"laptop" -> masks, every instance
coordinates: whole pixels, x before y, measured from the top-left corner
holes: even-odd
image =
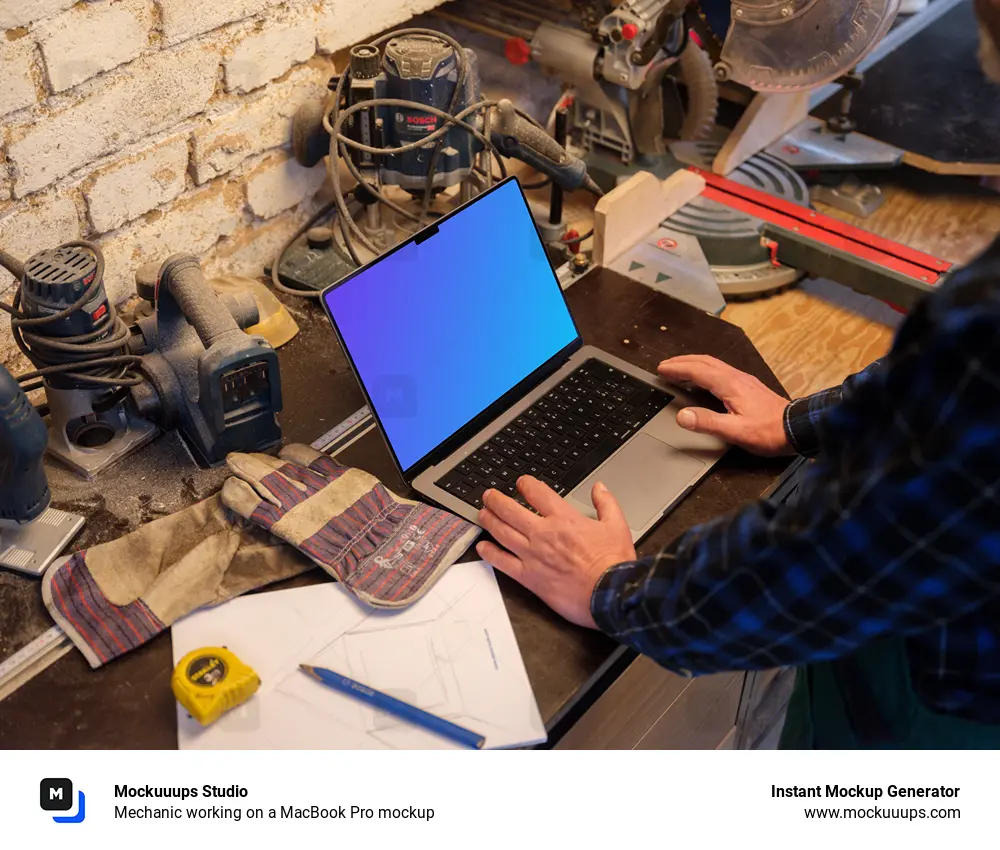
[[[529,474],[547,483],[576,509],[595,517],[590,493],[600,479],[618,499],[637,542],[708,473],[728,447],[717,439],[684,431],[675,422],[676,413],[694,400],[682,390],[608,353],[584,343],[548,259],[526,199],[516,178],[510,177],[482,193],[324,291],[321,300],[364,393],[373,416],[404,481],[421,495],[475,524],[486,489],[497,489],[526,504],[515,487],[518,477]]]

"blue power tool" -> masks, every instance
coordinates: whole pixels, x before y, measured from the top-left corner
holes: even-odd
[[[40,575],[84,525],[84,518],[50,508],[51,494],[43,463],[47,442],[47,429],[42,419],[10,372],[0,364],[0,567],[14,570],[36,576]]]
[[[51,497],[43,463],[47,442],[47,428],[17,382],[7,369],[0,365],[0,519],[25,523],[36,519],[49,505]]]

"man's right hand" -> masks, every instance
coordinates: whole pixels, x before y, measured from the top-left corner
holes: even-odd
[[[756,378],[732,367],[713,357],[701,355],[686,355],[663,361],[658,368],[659,374],[673,384],[692,384],[711,393],[724,404],[728,412],[724,414],[702,408],[688,407],[677,414],[678,425],[685,429],[714,436],[753,453],[764,456],[795,455],[785,431],[784,414],[789,401],[771,390]]]

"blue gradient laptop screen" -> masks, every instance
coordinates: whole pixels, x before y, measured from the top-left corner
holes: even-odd
[[[438,223],[438,232],[419,244],[410,242],[325,294],[326,304],[388,440],[403,470],[410,468],[577,338],[578,333],[518,185],[512,180],[485,194],[457,214]]]

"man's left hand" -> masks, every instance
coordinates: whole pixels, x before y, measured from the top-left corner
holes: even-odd
[[[476,550],[482,558],[526,587],[563,617],[580,626],[596,628],[590,607],[591,596],[600,577],[608,568],[637,558],[630,531],[618,502],[601,483],[595,484],[591,495],[599,519],[584,517],[545,484],[530,476],[522,476],[517,483],[518,490],[538,514],[533,513],[504,494],[491,490],[484,495],[484,506],[479,515],[479,523],[501,546],[488,542],[479,543]]]

